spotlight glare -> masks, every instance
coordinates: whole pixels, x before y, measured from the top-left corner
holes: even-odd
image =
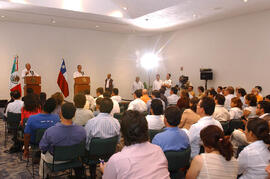
[[[150,70],[157,67],[158,65],[158,61],[159,63],[160,59],[156,54],[150,53],[146,53],[148,54],[143,55],[140,60],[140,62],[141,66],[147,70]]]

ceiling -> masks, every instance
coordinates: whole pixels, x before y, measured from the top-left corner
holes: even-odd
[[[177,30],[177,29],[209,22],[232,17],[266,10],[270,9],[270,0],[0,0],[0,21],[7,21],[16,22],[37,24],[66,27],[87,29],[123,33],[134,33],[149,34]]]

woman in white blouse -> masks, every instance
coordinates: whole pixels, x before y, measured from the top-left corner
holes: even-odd
[[[231,99],[231,108],[229,112],[230,114],[230,119],[240,119],[242,116],[243,115],[242,106],[243,105],[241,99],[237,97],[235,97]]]
[[[255,95],[251,94],[247,94],[245,98],[245,103],[249,106],[243,109],[245,110],[243,112],[244,116],[246,119],[253,118],[257,117],[256,113],[257,103],[257,99]]]
[[[256,179],[264,179],[268,177],[267,173],[264,169],[269,165],[270,155],[270,140],[269,127],[267,121],[263,120],[259,118],[253,118],[255,119],[250,119],[247,124],[245,132],[247,140],[251,142],[248,146],[243,149],[239,155],[238,161],[239,165],[239,174],[242,174],[241,179]]]
[[[194,158],[188,171],[186,177],[188,179],[196,179],[194,178],[201,179],[228,179],[237,178],[238,171],[238,167],[237,160],[233,156],[233,151],[231,141],[230,143],[229,138],[225,137],[223,131],[218,127],[214,125],[210,125],[201,130],[200,135],[201,140],[202,140],[205,151],[205,153],[198,155]]]

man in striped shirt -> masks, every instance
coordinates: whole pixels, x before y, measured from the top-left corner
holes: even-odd
[[[109,98],[103,98],[100,105],[100,113],[96,117],[89,120],[88,121],[85,127],[86,133],[86,149],[89,149],[89,146],[91,142],[92,138],[108,138],[116,136],[120,136],[120,125],[117,119],[113,118],[110,114],[113,108],[113,103],[111,99]]]

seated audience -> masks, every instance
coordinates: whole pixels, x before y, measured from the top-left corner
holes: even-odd
[[[204,87],[203,86],[199,86],[198,89],[198,98],[201,99],[204,95]]]
[[[183,109],[184,111],[181,118],[180,123],[178,126],[178,127],[183,129],[183,130],[187,132],[193,124],[197,123],[200,118],[201,117],[197,114],[196,113],[197,104],[199,100],[195,97],[190,100],[187,98],[180,98],[178,101],[177,105],[179,109]],[[190,109],[192,106],[194,110],[193,104],[195,106],[195,110],[194,111],[191,109]],[[191,102],[192,100],[192,104]],[[196,100],[193,100],[194,99]]]
[[[100,87],[96,89],[96,99],[99,98],[103,98],[104,89],[101,87]]]
[[[24,96],[24,105],[21,110],[21,118],[20,125],[23,126],[24,120],[26,120],[32,115],[33,115],[37,114],[41,112],[41,107],[35,96],[36,95],[31,94]],[[41,105],[44,106],[44,105],[45,104]]]
[[[44,103],[45,105],[45,103],[47,99],[47,94],[45,92],[41,92],[39,96],[40,103],[40,107],[42,110]]]
[[[40,114],[32,115],[29,118],[27,122],[27,124],[24,131],[24,155],[25,159],[28,155],[29,151],[29,143],[34,144],[35,144],[35,134],[37,129],[46,129],[50,127],[55,125],[56,123],[60,122],[59,116],[55,114],[52,114],[52,113],[56,107],[56,102],[53,98],[49,98],[45,103],[42,110]]]
[[[155,99],[153,99],[151,103],[151,109],[150,111],[151,115],[147,115],[146,118],[146,119],[148,123],[148,128],[152,130],[159,130],[163,128],[164,126],[164,121],[163,110],[163,106],[161,100]]]
[[[43,175],[43,160],[47,162],[48,163],[53,163],[53,152],[54,154],[53,147],[56,146],[70,146],[81,143],[81,142],[85,141],[86,137],[86,133],[83,127],[82,126],[74,125],[72,121],[73,116],[74,117],[76,109],[74,105],[71,103],[66,103],[61,106],[61,114],[60,112],[61,123],[57,123],[56,125],[51,127],[46,130],[40,142],[39,146],[42,153],[41,152],[41,157],[39,171],[39,176],[42,177]],[[80,178],[82,174],[82,170],[80,168],[76,168],[75,170],[76,178]],[[44,166],[44,177],[46,178],[48,171],[47,166]],[[62,163],[65,161],[55,161],[56,164]]]
[[[14,91],[12,96],[13,96],[14,101],[8,104],[5,112],[5,116],[7,117],[7,114],[8,112],[20,114],[21,112],[21,110],[24,104],[24,102],[20,100],[21,96],[20,92],[18,91]]]
[[[162,86],[161,87],[159,91],[160,97],[160,99],[164,102],[165,106],[166,108],[168,104],[167,97],[165,95],[166,87]]]
[[[264,100],[263,99],[263,98],[259,93],[259,89],[255,87],[255,88],[252,89],[251,94],[255,95],[257,100],[257,102]]]
[[[94,117],[93,113],[89,110],[84,108],[86,101],[86,96],[84,94],[78,93],[79,94],[75,95],[73,99],[76,109],[75,115],[73,119],[72,120],[74,124],[84,126],[87,122],[90,119]]]
[[[218,86],[217,88],[217,92],[216,90],[217,94],[221,94],[222,96],[222,88],[223,90],[222,86]]]
[[[111,98],[111,95],[109,91],[107,91],[103,93],[104,98],[108,98],[111,99],[112,100],[113,104],[113,108],[110,114],[113,116],[115,113],[120,113],[120,107],[117,101],[112,99]]]
[[[255,88],[257,88],[259,92],[259,94],[258,95],[262,97],[263,97],[261,91],[262,93],[262,87],[260,86],[255,86]]]
[[[246,92],[244,88],[240,88],[236,90],[236,95],[239,99],[240,98],[241,101],[243,105],[242,108],[248,107],[247,106],[245,103],[245,97],[247,93]]]
[[[122,99],[120,95],[119,97],[119,92],[118,88],[113,88],[112,90],[111,99],[117,101],[118,103],[121,102]]]
[[[270,116],[270,102],[265,101],[262,101],[258,102],[256,110],[256,115],[260,117],[259,118],[263,119],[264,117],[269,116]]]
[[[85,90],[84,93],[86,98],[86,102],[84,108],[84,109],[88,109],[89,110],[94,111],[96,103],[95,104],[95,100],[90,94],[90,90],[88,89],[89,90]]]
[[[230,143],[229,138],[225,137],[224,134],[220,128],[214,125],[211,125],[201,130],[200,135],[201,140],[202,140],[205,151],[205,153],[198,155],[193,159],[190,167],[187,173],[186,179],[201,178],[199,179],[210,178],[216,179],[221,178],[228,179],[237,178],[238,170],[238,164],[236,160],[233,156],[232,144]]]
[[[152,100],[149,100],[147,103],[147,110],[149,115],[150,113],[151,106],[151,102],[153,99],[157,99],[161,101],[163,106],[163,112],[165,109],[166,105],[164,101],[160,98],[161,96],[159,95],[161,95],[160,91],[156,90],[154,90],[153,92],[152,90],[151,96]],[[167,98],[166,99],[167,101]]]
[[[241,118],[243,115],[242,106],[242,102],[240,98],[239,97],[235,97],[231,99],[231,108],[229,112],[230,114],[230,119],[241,119]]]
[[[164,152],[167,151],[178,151],[187,149],[189,146],[189,139],[187,135],[183,130],[178,128],[183,111],[183,108],[181,111],[178,107],[174,106],[169,106],[165,111],[165,115],[164,122],[166,127],[164,132],[159,133],[153,138],[152,143],[157,145],[161,147]]]
[[[210,97],[214,99],[217,94],[217,92],[213,89],[209,91],[208,97]]]
[[[129,103],[128,110],[136,110],[140,112],[144,112],[147,111],[147,104],[146,106],[145,102],[140,99],[142,95],[142,90],[138,89],[140,90],[136,90],[133,94],[134,98],[134,100]]]
[[[51,96],[54,100],[55,98],[56,103],[56,107],[54,111],[53,110],[52,114],[56,114],[60,116],[61,108],[61,106],[64,102],[64,97],[62,93],[58,92],[57,92]]]
[[[201,117],[199,121],[197,123],[193,124],[189,130],[189,136],[191,147],[191,158],[192,158],[199,154],[201,141],[200,135],[200,131],[204,128],[210,125],[215,125],[221,128],[222,129],[220,122],[211,117],[214,112],[215,108],[215,103],[213,99],[208,97],[203,97],[200,101],[197,106],[197,114]]]
[[[242,179],[247,179],[251,178],[262,179],[267,178],[267,174],[265,170],[266,166],[269,165],[270,155],[270,146],[269,148],[270,142],[269,127],[268,123],[264,120],[257,118],[253,118],[255,119],[249,119],[246,126],[245,134],[247,139],[250,143],[250,144],[243,149],[240,153],[238,159],[239,167],[239,171],[238,173],[243,175],[239,178]]]
[[[96,100],[96,104],[95,109],[93,113],[95,117],[100,113],[100,105],[103,98],[97,98]]]
[[[194,86],[190,85],[189,84],[188,89],[189,98],[191,98],[195,97],[195,92],[193,91],[193,87]]]
[[[103,164],[101,162],[101,171],[104,171],[103,179],[119,179],[136,178],[149,179],[147,178],[169,179],[170,178],[168,170],[168,163],[166,158],[160,147],[155,145],[148,142],[149,137],[148,134],[148,129],[147,122],[144,116],[137,111],[128,111],[124,113],[122,119],[121,128],[121,132],[124,139],[125,146],[122,151],[115,154],[111,157],[107,163]]]
[[[8,104],[14,102],[14,96],[13,98],[14,91],[11,91],[10,94],[10,99],[7,103],[2,114],[2,111],[1,114],[5,121],[6,117],[5,115]]]
[[[226,108],[224,107],[225,97],[223,95],[217,94],[214,99],[215,99],[215,104],[216,104],[214,113],[213,114],[213,118],[221,122],[222,121],[224,121],[225,122],[230,120],[230,114]]]
[[[245,98],[245,102],[248,106],[249,107],[244,108],[243,112],[244,116],[246,119],[251,118],[257,117],[256,113],[257,99],[255,95],[251,94],[247,94]]]
[[[231,99],[236,96],[234,94],[234,88],[232,86],[228,86],[230,87],[227,87],[225,91],[225,95],[223,96],[225,96],[225,100],[224,107],[229,111],[231,107],[230,105],[231,103]]]
[[[176,105],[178,100],[179,100],[179,96],[177,95],[178,89],[176,87],[172,87],[170,91],[170,96],[167,97],[168,103],[168,105]]]
[[[101,100],[100,107],[100,113],[95,117],[88,121],[85,127],[86,133],[86,149],[89,149],[89,146],[91,142],[92,138],[96,137],[101,138],[108,138],[116,136],[119,136],[120,132],[120,126],[119,121],[111,116],[110,114],[113,108],[113,103],[111,99],[109,98],[104,98]]]
[[[141,99],[147,104],[148,101],[152,99],[149,97],[147,89],[143,89],[142,91],[142,95]]]

